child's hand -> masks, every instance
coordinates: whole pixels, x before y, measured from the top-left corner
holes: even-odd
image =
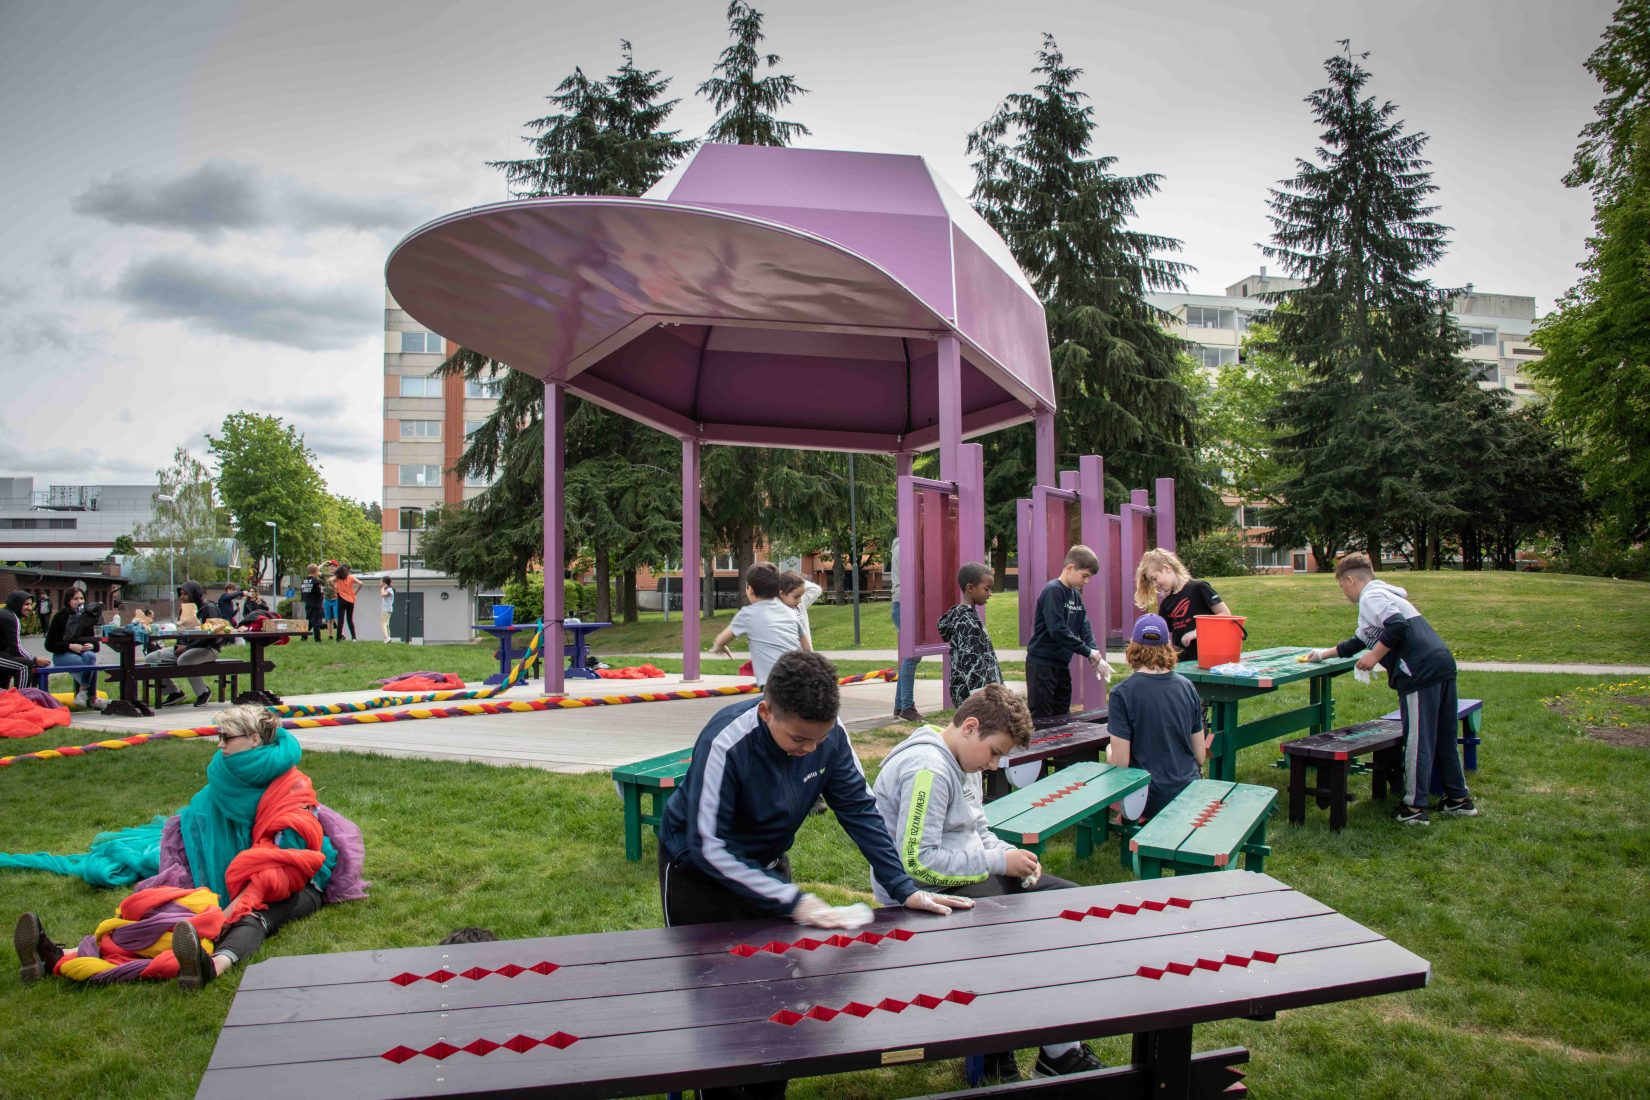
[[[948,915],[954,909],[969,909],[975,905],[971,899],[919,890],[909,896],[904,902],[904,906],[913,910],[930,912],[941,915]]]
[[[1005,855],[1005,876],[1015,878],[1024,878],[1037,873],[1041,867],[1037,856],[1030,851],[1019,849],[1011,849]]]
[[[1182,636],[1181,644],[1185,645],[1193,641],[1197,636],[1197,632],[1195,628],[1193,630],[1189,631]]]
[[[1355,666],[1358,670],[1367,672],[1373,670],[1378,663],[1377,659],[1372,650],[1360,657]]]

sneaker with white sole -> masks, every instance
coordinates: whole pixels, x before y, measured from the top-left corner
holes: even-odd
[[[1400,803],[1393,813],[1394,820],[1401,825],[1413,825],[1426,826],[1430,824],[1428,811],[1423,807],[1414,807]]]
[[[1437,807],[1439,812],[1448,816],[1473,817],[1478,816],[1479,812],[1470,796],[1459,799],[1453,799],[1447,798],[1441,801]]]
[[[1056,1058],[1051,1059],[1040,1050],[1033,1071],[1033,1077],[1056,1077],[1102,1069],[1106,1066],[1085,1043],[1079,1043],[1076,1048]]]

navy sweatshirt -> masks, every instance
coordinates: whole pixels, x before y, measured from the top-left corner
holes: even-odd
[[[1081,592],[1068,587],[1058,579],[1047,582],[1038,597],[1031,638],[1027,648],[1028,656],[1047,663],[1064,663],[1076,656],[1085,656],[1096,648],[1094,636],[1083,605]]]
[[[796,758],[781,750],[757,712],[759,699],[751,699],[720,710],[700,733],[683,786],[667,803],[660,830],[660,847],[666,859],[688,863],[735,894],[777,914],[790,914],[802,894],[799,886],[783,881],[767,867],[787,853],[817,798],[822,797],[867,859],[874,875],[888,895],[902,902],[919,888],[904,869],[840,721],[813,753]]]
[[[1354,636],[1337,644],[1337,656],[1349,657],[1383,642],[1390,650],[1381,660],[1392,689],[1402,693],[1454,679],[1457,669],[1452,653],[1427,621],[1409,601],[1405,590],[1378,579],[1369,581],[1359,596],[1357,629]]]

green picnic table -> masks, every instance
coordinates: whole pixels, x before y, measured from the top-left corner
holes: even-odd
[[[1107,834],[1107,807],[1148,784],[1151,776],[1146,771],[1089,761],[1073,764],[985,805],[988,825],[996,836],[1019,847],[1040,854],[1046,841],[1068,828],[1076,826],[1076,853],[1079,858],[1088,858],[1096,841],[1103,841]]]
[[[1240,662],[1255,667],[1257,676],[1218,675],[1211,670],[1183,666],[1176,670],[1194,684],[1201,698],[1211,707],[1210,724],[1214,737],[1209,754],[1209,778],[1234,783],[1238,750],[1304,729],[1313,734],[1334,729],[1333,678],[1353,669],[1356,658],[1337,658],[1302,664],[1295,659],[1310,650],[1306,647],[1276,647],[1243,653]],[[1309,686],[1309,704],[1243,724],[1238,719],[1240,701],[1269,693],[1281,686],[1305,680]]]
[[[681,780],[688,772],[693,751],[690,747],[614,768],[611,775],[623,798],[624,812],[624,842],[627,861],[639,861],[642,854],[642,825],[652,826],[657,836],[665,806]],[[642,807],[642,795],[648,796],[650,804],[646,813]]]

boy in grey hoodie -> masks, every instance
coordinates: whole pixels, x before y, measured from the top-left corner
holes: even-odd
[[[905,870],[922,889],[935,888],[952,895],[977,898],[1033,890],[1068,889],[1076,884],[1043,872],[1036,854],[1010,846],[990,832],[983,809],[981,771],[996,770],[1002,757],[1028,744],[1033,726],[1025,701],[1000,683],[990,683],[965,698],[944,730],[924,725],[893,749],[883,763],[872,791]],[[1054,1076],[1101,1068],[1102,1062],[1081,1042],[1045,1046],[1036,1061],[1035,1076]],[[1001,1081],[1019,1080],[1019,1072],[1012,1051],[986,1055],[986,1078]],[[873,877],[873,892],[880,905],[897,904]]]

